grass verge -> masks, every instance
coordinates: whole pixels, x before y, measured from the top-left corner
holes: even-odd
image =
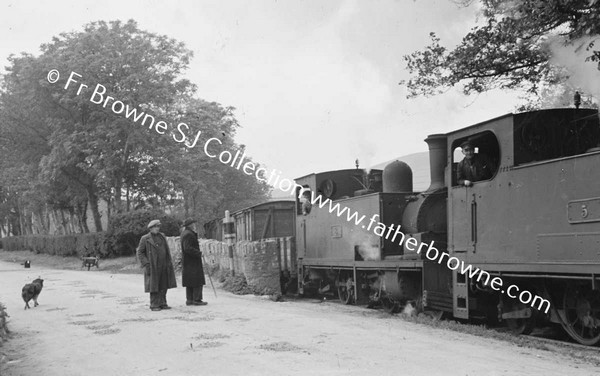
[[[0,250],[0,260],[2,261],[15,263],[17,267],[23,267],[23,263],[28,260],[34,265],[57,269],[70,270],[82,270],[82,261],[79,257],[68,256],[64,257],[55,255],[39,254],[29,251],[8,251]],[[99,269],[116,273],[139,274],[143,273],[134,255],[129,257],[123,257],[99,260]],[[92,267],[94,270],[96,267]]]

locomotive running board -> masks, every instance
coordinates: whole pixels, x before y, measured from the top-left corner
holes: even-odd
[[[455,269],[452,273],[453,285],[453,316],[456,318],[469,319],[468,292],[468,279],[465,275],[459,274]]]

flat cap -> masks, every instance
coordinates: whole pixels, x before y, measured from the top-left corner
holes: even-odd
[[[156,219],[151,221],[150,221],[147,227],[150,228],[157,226],[160,226],[161,224],[160,220]]]
[[[188,218],[183,222],[182,226],[185,227],[189,226],[190,224],[198,222],[194,219],[192,218]]]
[[[460,145],[461,148],[463,149],[467,147],[473,148],[474,147],[471,141],[467,140],[463,142]]]

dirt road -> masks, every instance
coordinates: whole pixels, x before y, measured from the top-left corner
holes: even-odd
[[[0,373],[4,376],[29,375],[61,376],[80,375],[397,375],[595,375],[599,371],[594,366],[575,361],[552,352],[517,347],[509,343],[418,325],[365,308],[344,306],[333,302],[306,300],[275,303],[265,298],[253,296],[236,296],[219,290],[217,300],[209,289],[205,288],[208,307],[185,307],[183,287],[169,291],[167,298],[173,310],[153,312],[148,309],[148,295],[143,293],[142,275],[115,274],[99,271],[69,271],[38,268],[24,269],[17,264],[0,262],[0,300],[7,304],[13,338],[0,349],[9,360]],[[20,296],[21,286],[39,276],[44,279],[44,288],[39,300],[40,306],[26,311]]]

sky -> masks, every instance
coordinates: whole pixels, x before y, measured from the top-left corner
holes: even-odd
[[[406,89],[397,83],[409,77],[402,57],[428,45],[430,32],[436,32],[444,44],[450,47],[457,43],[479,19],[477,6],[461,7],[451,0],[339,0],[168,1],[22,1],[0,0],[0,67],[8,65],[7,57],[22,51],[38,55],[40,45],[62,32],[80,31],[88,22],[135,19],[139,28],[171,37],[183,42],[195,53],[186,75],[197,87],[200,98],[236,108],[235,114],[241,126],[235,138],[255,161],[291,179],[312,173],[353,167],[357,158],[363,168],[408,154],[428,150],[424,140],[428,134],[448,132],[514,111],[520,100],[514,92],[494,92],[467,97],[457,89],[451,89],[442,95],[408,99]]]

